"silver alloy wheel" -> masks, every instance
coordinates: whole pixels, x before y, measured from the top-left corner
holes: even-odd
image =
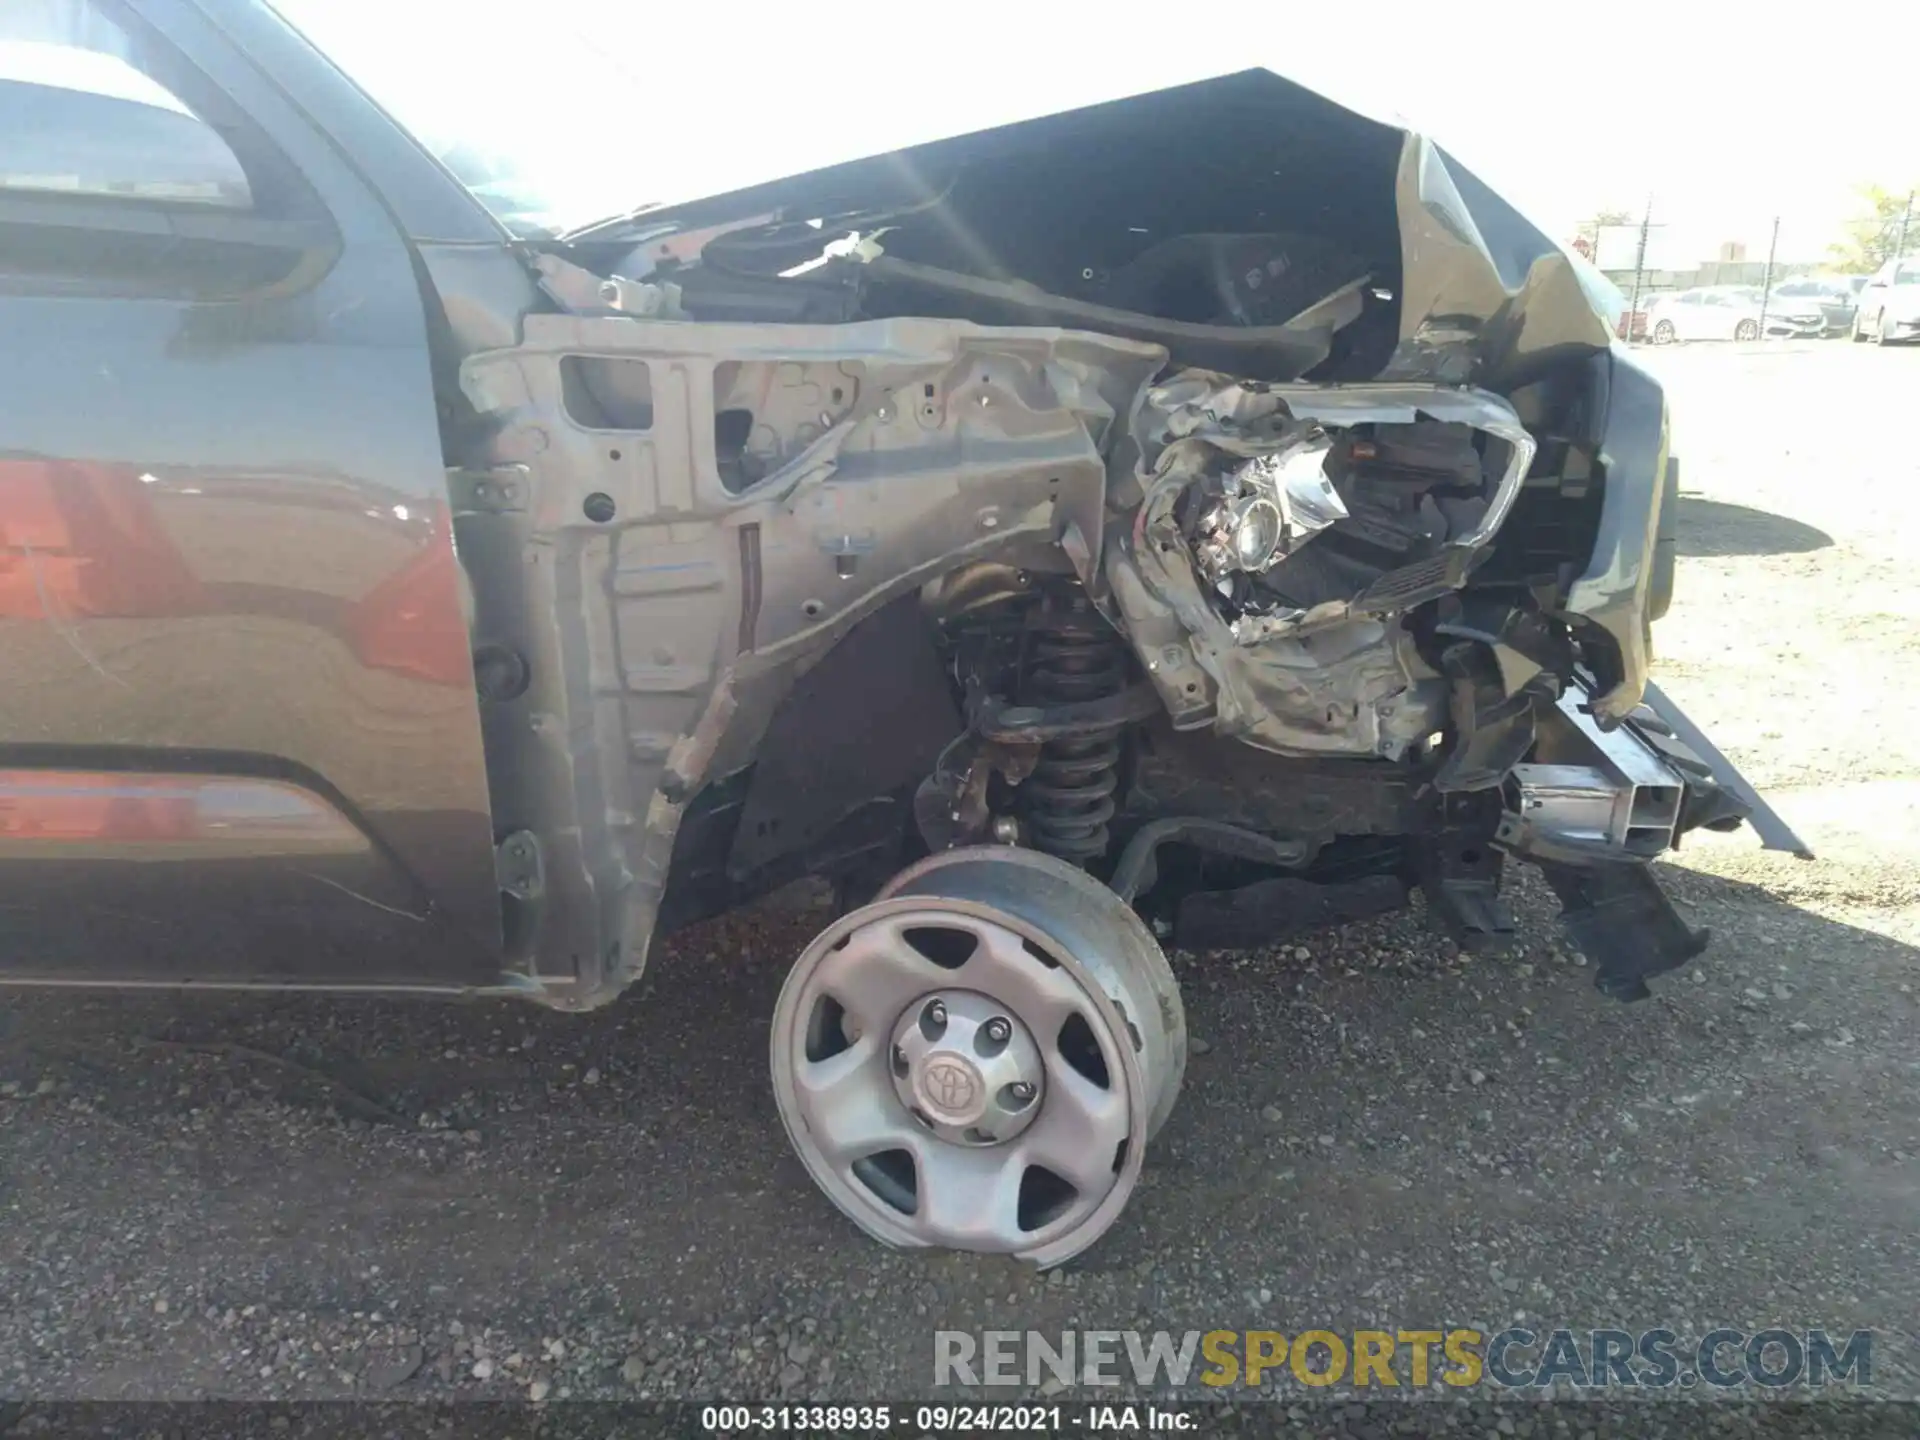
[[[784,985],[774,1014],[771,1053],[776,1099],[790,1138],[817,1185],[867,1233],[892,1246],[1009,1254],[1044,1267],[1062,1263],[1094,1242],[1116,1220],[1139,1176],[1145,1145],[1170,1113],[1185,1069],[1184,1010],[1166,957],[1133,909],[1082,870],[1036,852],[994,845],[946,852],[901,872],[874,903],[840,918],[806,947]]]

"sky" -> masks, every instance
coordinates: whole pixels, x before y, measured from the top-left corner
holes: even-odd
[[[1433,136],[1558,239],[1600,209],[1653,210],[1650,264],[1692,264],[1734,240],[1762,259],[1777,215],[1781,261],[1817,260],[1853,208],[1858,184],[1920,184],[1920,112],[1913,81],[1920,58],[1920,3],[1886,0],[1846,8],[1834,22],[1770,20],[1767,8],[1630,0],[1574,6],[1533,3],[1366,3],[1308,7],[974,0],[961,4],[646,5],[629,0],[544,0],[533,8],[474,0],[273,0],[404,121],[418,130],[456,132],[534,163],[550,193],[595,215],[649,201],[689,198],[892,148],[1257,65],[1273,69],[1379,118],[1410,124]]]

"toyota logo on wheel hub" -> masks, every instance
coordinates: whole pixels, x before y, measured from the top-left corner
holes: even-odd
[[[971,1118],[980,1110],[981,1083],[974,1069],[964,1061],[944,1056],[933,1059],[925,1068],[922,1079],[922,1091],[931,1108],[960,1122]]]

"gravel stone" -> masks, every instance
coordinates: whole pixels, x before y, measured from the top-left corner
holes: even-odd
[[[400,1347],[370,1360],[362,1372],[363,1383],[372,1390],[388,1390],[409,1380],[420,1370],[424,1360],[424,1350],[418,1344]]]

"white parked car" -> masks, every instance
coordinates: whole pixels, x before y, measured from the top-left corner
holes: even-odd
[[[1902,261],[1890,261],[1868,281],[1860,294],[1852,332],[1855,342],[1871,339],[1878,343],[1920,341],[1920,258]]]
[[[1823,333],[1824,316],[1815,301],[1780,297],[1763,306],[1763,292],[1756,286],[1697,287],[1660,297],[1652,312],[1651,337],[1656,345],[1696,340],[1756,340],[1765,335],[1815,339]]]

